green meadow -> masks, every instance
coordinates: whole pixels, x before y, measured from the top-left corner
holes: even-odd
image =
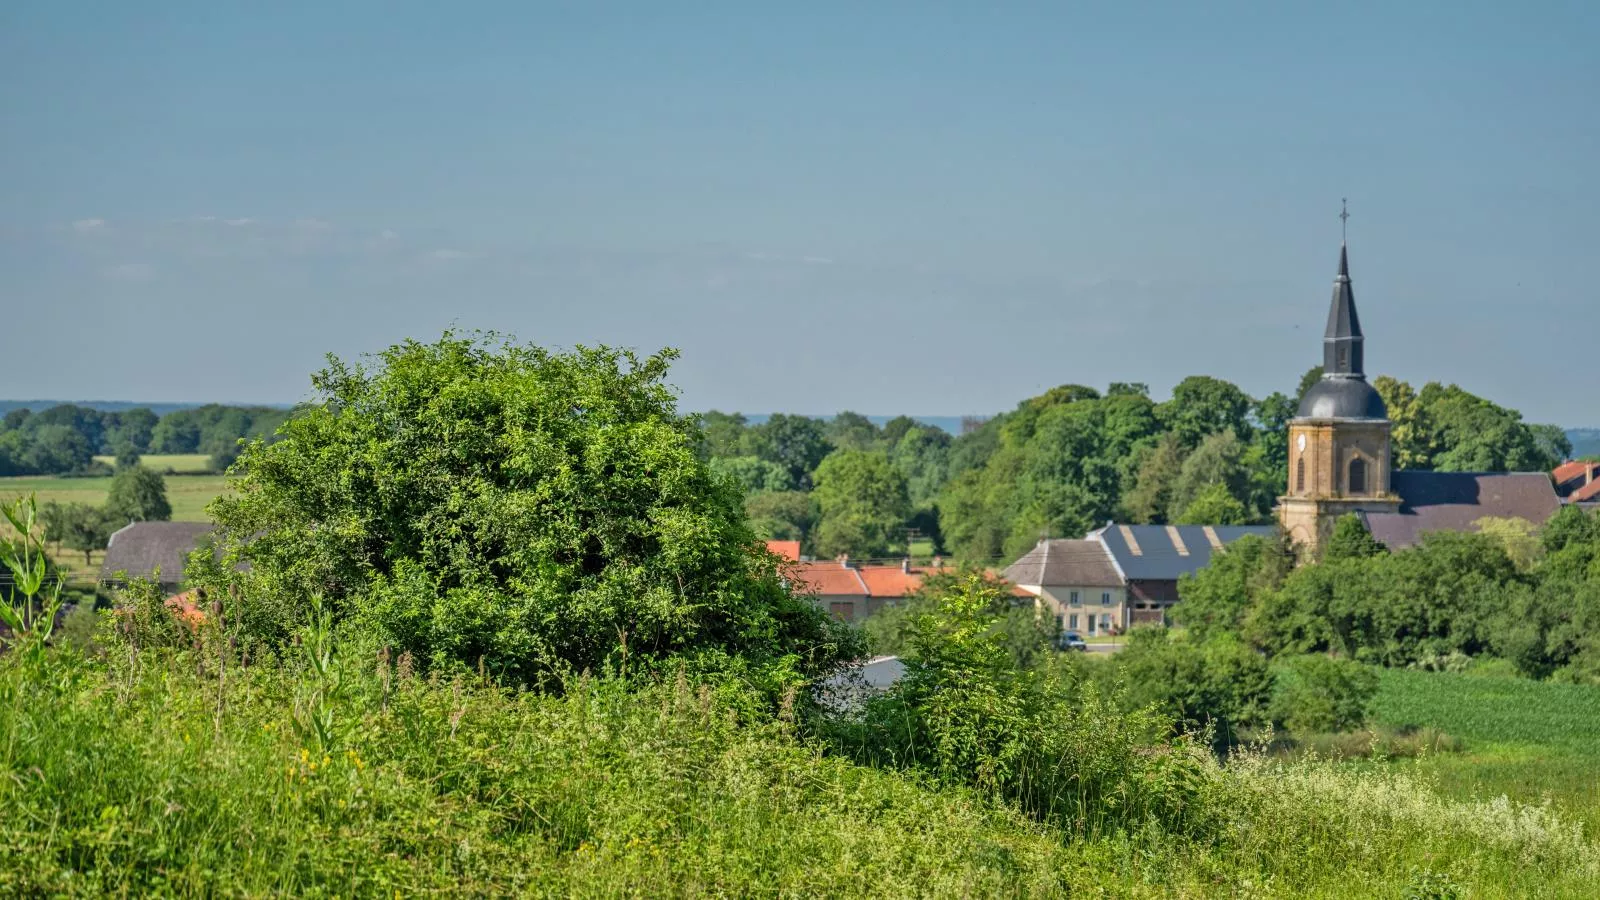
[[[1432,754],[1382,764],[1420,776],[1446,797],[1487,801],[1502,795],[1520,803],[1548,804],[1568,817],[1584,822],[1590,836],[1600,834],[1600,687],[1534,681],[1520,678],[1386,669],[1380,671],[1380,688],[1374,707],[1375,725],[1388,728],[1433,727],[1463,741],[1461,752]]]

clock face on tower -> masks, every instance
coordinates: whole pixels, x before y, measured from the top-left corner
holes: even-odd
[[[1302,433],[1298,436],[1297,443],[1297,449],[1302,452],[1303,452],[1306,446],[1306,435]]]

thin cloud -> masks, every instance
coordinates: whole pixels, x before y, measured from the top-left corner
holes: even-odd
[[[141,282],[148,281],[155,277],[156,267],[152,264],[144,262],[134,262],[117,265],[106,270],[106,276],[112,280],[130,282]]]
[[[72,228],[80,234],[85,234],[92,233],[104,230],[107,224],[105,220],[100,218],[89,218],[76,221],[72,223]]]

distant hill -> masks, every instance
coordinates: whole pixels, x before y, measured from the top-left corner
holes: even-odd
[[[176,411],[197,408],[208,404],[191,402],[187,403],[164,402],[57,400],[0,400],[0,416],[12,410],[25,408],[37,412],[59,405],[68,404],[94,409],[103,412],[117,412],[137,408],[147,408],[159,416]],[[289,408],[290,404],[223,404],[225,405],[247,407]]]
[[[1575,457],[1582,457],[1600,455],[1600,428],[1569,429],[1565,434],[1573,447],[1573,453]]]

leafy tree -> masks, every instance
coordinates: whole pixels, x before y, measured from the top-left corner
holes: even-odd
[[[877,427],[865,416],[855,412],[845,411],[836,415],[827,423],[825,431],[828,439],[835,449],[867,450],[873,448],[881,437]]]
[[[115,447],[115,464],[118,469],[124,469],[138,466],[141,456],[138,450],[132,443],[122,442]]]
[[[952,440],[948,434],[938,428],[915,426],[906,431],[896,443],[890,445],[890,460],[906,481],[912,505],[926,508],[933,503],[947,480],[949,451]]]
[[[1308,369],[1302,376],[1297,386],[1295,401],[1297,406],[1311,387],[1321,380],[1325,372],[1324,368],[1319,365]]]
[[[94,446],[78,431],[66,424],[31,424],[26,434],[27,442],[20,462],[25,471],[32,473],[63,473],[81,470],[89,466],[94,454]],[[33,418],[37,421],[42,418],[42,414]]]
[[[791,491],[771,491],[752,495],[747,498],[745,507],[753,528],[763,540],[799,540],[806,551],[811,551],[811,536],[817,517],[816,504],[809,492]]]
[[[748,422],[745,416],[739,413],[724,413],[714,410],[700,416],[700,425],[704,437],[702,444],[704,454],[711,457],[733,457],[743,454],[743,443]]]
[[[1187,519],[1187,511],[1204,494],[1219,485],[1239,509],[1233,516],[1248,521],[1257,516],[1257,511],[1245,507],[1242,498],[1250,496],[1251,478],[1244,462],[1245,446],[1231,429],[1209,435],[1185,459],[1173,487],[1168,514],[1170,520]],[[1239,524],[1225,522],[1207,523],[1192,524]],[[1211,505],[1217,507],[1215,492]]]
[[[1543,547],[1538,534],[1538,529],[1528,520],[1517,517],[1483,517],[1473,522],[1479,532],[1496,540],[1519,572],[1530,572],[1543,554]]]
[[[1271,694],[1271,682],[1267,660],[1235,641],[1216,641],[1204,645],[1173,637],[1168,628],[1146,627],[1130,631],[1126,645],[1115,657],[1116,672],[1127,687],[1123,700],[1125,710],[1152,708],[1170,718],[1178,732],[1195,732],[1210,728],[1218,746],[1232,744],[1240,728],[1263,724]]]
[[[85,565],[91,565],[92,553],[105,548],[112,532],[126,523],[114,523],[102,509],[87,504],[73,503],[65,506],[61,513],[61,543],[70,549],[84,553]]]
[[[1143,450],[1132,490],[1128,492],[1123,501],[1123,509],[1133,522],[1145,524],[1161,524],[1167,522],[1167,512],[1173,505],[1174,490],[1182,470],[1185,452],[1177,436],[1169,433],[1161,436],[1157,443]]]
[[[1434,467],[1440,471],[1483,472],[1514,471],[1549,471],[1560,461],[1522,420],[1520,414],[1469,393],[1454,385],[1446,387],[1430,381],[1419,394],[1418,399],[1436,429],[1440,448],[1433,460]]]
[[[113,418],[106,437],[106,444],[113,448],[124,445],[129,446],[138,454],[148,453],[154,430],[160,419],[150,409],[141,407],[110,414]]]
[[[1378,675],[1369,668],[1348,660],[1331,658],[1325,655],[1310,655],[1288,659],[1275,666],[1276,683],[1271,703],[1272,718],[1298,734],[1356,731],[1365,724],[1378,687]]]
[[[1431,468],[1437,448],[1433,424],[1426,408],[1410,384],[1387,376],[1378,376],[1372,383],[1384,402],[1391,422],[1390,432],[1392,461],[1395,468],[1403,470]]]
[[[765,423],[747,429],[744,444],[746,452],[783,466],[789,471],[792,482],[803,490],[809,490],[812,484],[812,474],[831,449],[822,421],[803,416],[780,414],[772,415]]]
[[[1330,537],[1323,550],[1323,558],[1328,561],[1335,561],[1343,559],[1358,559],[1377,556],[1387,552],[1386,548],[1372,536],[1359,517],[1353,514],[1346,514],[1336,521]]]
[[[769,491],[788,491],[795,488],[789,470],[782,466],[755,456],[713,457],[709,460],[711,469],[736,481],[747,495]]]
[[[928,427],[907,416],[901,415],[892,419],[883,426],[880,436],[885,446],[892,447],[897,446],[907,433],[914,429],[920,429]],[[944,436],[949,437],[942,429],[930,429],[946,435]]]
[[[113,478],[106,503],[106,514],[110,521],[123,524],[139,521],[165,521],[170,519],[172,510],[167,498],[164,477],[146,467],[135,465],[120,468]]]
[[[236,463],[236,491],[209,507],[220,528],[220,561],[199,567],[195,581],[222,597],[236,587],[235,616],[251,639],[281,643],[320,595],[329,614],[372,640],[440,665],[481,665],[509,679],[546,683],[547,674],[646,667],[674,657],[697,670],[734,668],[774,691],[799,676],[820,675],[861,652],[859,639],[807,600],[790,595],[746,520],[737,487],[715,476],[698,452],[703,438],[693,419],[677,415],[665,378],[673,350],[645,358],[601,346],[560,353],[498,339],[448,333],[432,344],[410,341],[391,347],[363,366],[332,359],[312,380],[319,400],[287,421],[277,442],[253,441]]]
[[[1288,421],[1297,415],[1297,402],[1278,391],[1254,403],[1252,411],[1254,426],[1253,445],[1261,448],[1262,464],[1276,471],[1286,472],[1288,463]]]
[[[819,511],[815,542],[818,555],[829,556],[846,553],[864,556],[883,556],[904,548],[903,530],[911,509],[905,480],[882,452],[855,450],[838,450],[828,456],[817,469],[815,495]]]
[[[1564,429],[1559,426],[1547,424],[1530,424],[1528,428],[1536,445],[1545,458],[1559,462],[1571,458],[1573,451],[1573,446]]]
[[[1253,518],[1242,502],[1233,496],[1226,485],[1218,483],[1205,488],[1174,520],[1175,524],[1192,525],[1237,525],[1248,524]]]
[[[1142,383],[1112,382],[1108,387],[1106,394],[1107,398],[1134,396],[1148,399],[1150,391],[1148,384]]]
[[[1175,386],[1172,399],[1158,406],[1158,415],[1167,430],[1175,433],[1184,447],[1193,448],[1209,435],[1232,429],[1237,437],[1251,434],[1248,419],[1252,406],[1251,398],[1232,383],[1206,376],[1190,376]]]
[[[1209,565],[1192,574],[1186,574],[1179,579],[1178,589],[1181,601],[1171,609],[1174,621],[1184,626],[1197,641],[1204,642],[1220,636],[1233,636],[1245,633],[1248,616],[1260,597],[1276,590],[1293,567],[1294,557],[1282,539],[1271,541],[1255,535],[1246,535],[1214,554]]]

